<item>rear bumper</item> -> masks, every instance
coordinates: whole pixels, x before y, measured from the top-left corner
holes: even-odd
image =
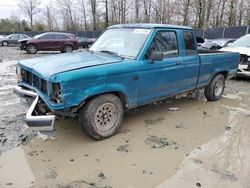
[[[30,97],[35,98],[27,113],[26,112],[26,116],[25,120],[27,125],[33,130],[40,130],[49,131],[54,129],[55,115],[40,115],[36,113],[36,107],[38,103],[39,99],[39,95],[36,93],[30,90],[23,89],[22,87],[17,86],[14,88],[14,92],[23,97],[27,96]]]

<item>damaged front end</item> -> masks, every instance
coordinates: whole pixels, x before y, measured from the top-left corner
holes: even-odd
[[[54,129],[55,115],[52,115],[52,109],[63,108],[63,100],[61,96],[61,88],[59,83],[50,83],[34,74],[32,72],[17,66],[16,71],[17,78],[18,82],[18,86],[14,87],[14,92],[18,94],[23,97],[34,99],[26,115],[25,121],[28,126],[33,129],[38,130],[44,130],[48,131]]]
[[[240,63],[238,69],[237,76],[248,77],[250,77],[250,56],[245,55],[241,54],[240,59]]]
[[[26,116],[25,120],[27,125],[34,130],[42,130],[47,131],[52,130],[54,129],[55,115],[51,115],[49,114],[49,110],[43,105],[45,105],[43,101],[40,99],[38,94],[32,91],[21,88],[23,87],[17,86],[14,89],[15,92],[20,95],[25,96],[31,97],[35,97],[35,98],[26,114]]]

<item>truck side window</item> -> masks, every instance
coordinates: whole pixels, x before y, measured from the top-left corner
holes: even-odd
[[[194,55],[198,53],[197,52],[195,46],[195,40],[193,32],[189,31],[184,31],[183,33],[185,45],[185,54],[186,56],[190,55]]]
[[[178,50],[177,37],[175,32],[171,31],[158,31],[155,36],[147,52],[146,57],[147,59],[153,51],[159,52],[163,52],[163,56],[164,58],[171,57],[177,57],[178,55]]]

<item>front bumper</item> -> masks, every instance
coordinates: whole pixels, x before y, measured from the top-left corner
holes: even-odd
[[[27,125],[33,130],[38,130],[49,131],[54,129],[55,115],[36,115],[35,113],[37,104],[38,104],[39,99],[39,95],[36,93],[30,90],[23,89],[23,88],[19,86],[15,86],[14,91],[16,93],[19,95],[24,96],[28,96],[34,98],[35,98],[27,113],[26,112],[26,116],[25,120]]]
[[[240,64],[238,68],[237,75],[235,76],[244,77],[250,77],[250,72],[249,65],[242,65]]]

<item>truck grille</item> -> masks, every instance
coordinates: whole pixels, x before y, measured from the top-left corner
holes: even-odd
[[[22,81],[41,90],[43,92],[47,94],[48,94],[47,83],[47,81],[45,80],[40,78],[34,74],[33,74],[30,72],[26,70],[22,69],[21,72],[22,77]]]

